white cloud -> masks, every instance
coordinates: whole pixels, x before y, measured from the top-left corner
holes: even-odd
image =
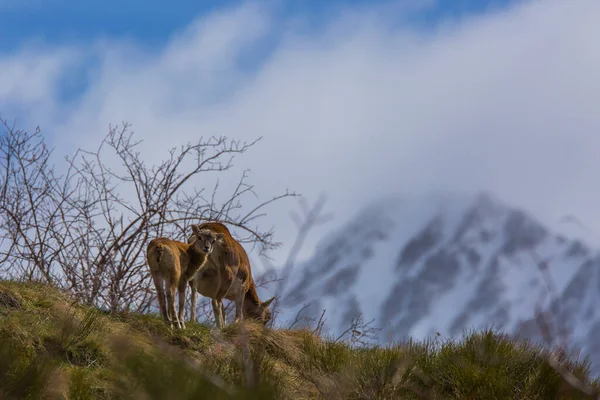
[[[301,20],[284,20],[274,10],[250,4],[199,19],[158,52],[150,52],[133,43],[102,43],[79,52],[82,60],[92,54],[100,59],[84,96],[74,104],[58,103],[54,87],[62,69],[71,67],[60,56],[46,58],[30,73],[12,73],[10,93],[20,92],[20,102],[54,105],[31,110],[27,117],[60,134],[62,146],[82,145],[106,131],[108,124],[127,120],[146,141],[146,149],[158,156],[164,155],[165,142],[172,145],[204,135],[225,135],[246,141],[263,135],[265,140],[240,160],[238,166],[252,168],[251,178],[264,198],[290,187],[313,199],[322,191],[327,191],[338,222],[343,222],[363,201],[392,192],[438,189],[474,190],[487,187],[507,200],[552,217],[571,211],[600,229],[600,192],[596,184],[600,161],[597,150],[600,144],[600,54],[598,50],[600,3],[594,0],[536,0],[478,16],[445,21],[433,32],[407,24],[391,25],[390,9],[342,13],[318,31],[308,30]],[[289,241],[293,232],[287,214],[293,203],[287,202],[272,210],[266,223],[275,225],[282,241]],[[240,68],[240,60],[267,43],[277,43],[267,59],[252,73]],[[27,52],[0,60],[0,72],[3,65],[27,65]],[[0,89],[0,105],[12,98]]]
[[[28,113],[31,109],[36,109],[38,114],[49,116],[54,112],[54,99],[59,95],[59,84],[67,69],[76,62],[74,49],[66,48],[52,49],[42,48],[38,45],[29,44],[25,49],[0,58],[0,111],[6,114],[7,119],[11,117],[7,114]]]

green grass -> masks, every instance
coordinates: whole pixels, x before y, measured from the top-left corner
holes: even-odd
[[[0,281],[0,399],[324,399],[590,399],[568,384],[547,362],[548,351],[541,347],[512,339],[493,331],[471,332],[458,339],[399,343],[393,345],[356,348],[313,336],[309,332],[267,329],[253,324],[231,325],[219,332],[206,325],[189,323],[183,332],[169,330],[157,316],[130,314],[108,314],[71,302],[67,296],[48,286],[37,284]],[[580,381],[589,382],[588,362],[568,359],[564,365]],[[591,386],[598,388],[600,383],[593,381]]]

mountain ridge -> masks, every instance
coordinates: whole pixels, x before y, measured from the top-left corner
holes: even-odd
[[[326,328],[336,334],[347,328],[353,316],[360,314],[382,329],[379,339],[384,341],[406,337],[424,338],[439,333],[445,336],[456,336],[466,329],[479,329],[491,326],[513,333],[541,339],[532,324],[538,311],[551,309],[553,299],[541,268],[547,267],[556,287],[558,296],[585,309],[590,300],[579,292],[579,288],[593,290],[586,278],[600,262],[597,249],[581,239],[555,230],[555,225],[543,223],[526,210],[510,205],[489,192],[470,194],[443,192],[434,192],[422,195],[388,197],[365,206],[350,220],[324,238],[315,248],[314,255],[296,266],[283,297],[283,319],[291,319],[305,306],[299,315],[314,319],[327,309]],[[584,348],[589,347],[581,340],[589,340],[596,328],[576,327],[590,332],[574,344]],[[581,325],[591,320],[571,315],[569,320]],[[600,328],[600,315],[594,314],[594,323]],[[595,287],[600,292],[600,273]]]

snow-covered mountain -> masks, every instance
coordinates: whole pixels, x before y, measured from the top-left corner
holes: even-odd
[[[486,193],[474,195],[438,194],[418,196],[402,196],[390,198],[371,204],[338,230],[325,236],[309,260],[296,266],[285,291],[281,305],[284,319],[292,319],[302,307],[310,304],[301,314],[315,318],[327,309],[327,329],[333,333],[345,330],[354,316],[361,312],[366,320],[375,319],[375,325],[381,328],[381,339],[424,338],[437,332],[445,336],[458,336],[466,329],[492,327],[515,333],[520,332],[539,339],[539,330],[534,318],[536,307],[547,310],[552,299],[540,265],[546,265],[561,301],[563,317],[571,333],[570,339],[600,361],[600,313],[594,306],[600,303],[600,257],[594,247],[594,238],[584,241],[580,235],[580,223],[574,229],[570,219],[549,228],[522,210],[511,206]],[[561,223],[569,223],[570,232],[560,231]]]

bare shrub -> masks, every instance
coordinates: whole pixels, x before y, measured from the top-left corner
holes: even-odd
[[[147,312],[155,297],[144,255],[145,246],[152,237],[163,236],[186,240],[186,227],[204,220],[217,219],[236,227],[245,234],[239,238],[240,242],[259,245],[261,254],[280,245],[273,240],[273,231],[263,231],[254,224],[263,214],[263,208],[273,202],[296,194],[287,192],[254,205],[248,198],[255,194],[245,171],[231,193],[227,194],[216,183],[212,191],[196,187],[202,178],[231,170],[235,157],[248,151],[258,140],[249,143],[234,141],[224,137],[200,138],[197,142],[170,149],[165,160],[148,166],[139,151],[140,141],[135,140],[128,124],[117,127],[111,126],[107,135],[95,151],[81,149],[67,159],[65,168],[55,168],[52,151],[46,144],[38,128],[32,133],[11,127],[5,119],[0,119],[0,234],[0,274],[8,278],[22,280],[40,280],[70,291],[79,301],[113,311],[121,310]]]

